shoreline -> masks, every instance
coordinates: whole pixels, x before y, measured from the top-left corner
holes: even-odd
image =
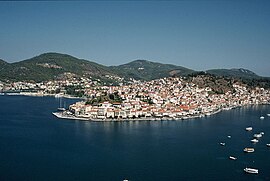
[[[212,112],[209,112],[204,114],[188,115],[180,117],[152,117],[132,118],[103,118],[105,119],[97,118],[79,117],[74,115],[70,112],[68,110],[60,112],[52,112],[53,115],[59,119],[78,120],[82,121],[99,122],[119,122],[146,121],[174,121],[183,120],[194,119],[199,118],[208,117],[223,111],[228,111],[232,109],[241,108],[245,106],[264,105],[270,105],[270,103],[263,103],[259,104],[251,104],[241,105],[229,107],[224,108],[216,110]]]
[[[64,95],[56,96],[59,94],[47,94],[32,92],[0,92],[0,96],[23,96],[38,97],[50,97],[61,98],[76,99],[86,99],[83,97],[77,97],[69,95]]]
[[[172,121],[183,120],[199,118],[211,116],[218,113],[222,111],[225,111],[246,106],[261,105],[270,105],[270,102],[264,103],[266,102],[262,102],[262,103],[255,104],[251,104],[237,105],[226,107],[210,112],[193,115],[188,115],[177,117],[151,117],[131,118],[99,118],[79,117],[74,115],[70,112],[68,110],[60,112],[52,112],[52,114],[56,117],[60,119],[78,120],[82,121],[101,122],[119,122],[140,121]],[[0,92],[0,96],[20,96],[41,97],[55,97],[56,99],[60,98],[75,99],[86,99],[82,97],[76,97],[68,95],[51,94],[47,94],[28,92],[14,92],[6,93]],[[66,113],[69,112],[69,114]]]
[[[169,117],[152,117],[134,118],[106,118],[102,119],[98,118],[91,118],[81,117],[75,116],[71,114],[66,114],[67,111],[59,112],[52,112],[52,114],[56,117],[60,119],[77,120],[83,121],[100,122],[121,122],[140,121],[173,121],[184,120],[193,119],[211,116],[218,113],[222,111],[224,111],[237,108],[243,106],[237,106],[229,109],[221,109],[214,111],[210,113],[205,114],[193,115],[189,115],[175,118]]]

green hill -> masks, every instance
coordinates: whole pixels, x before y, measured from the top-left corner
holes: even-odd
[[[26,60],[10,64],[4,67],[5,71],[1,74],[3,80],[4,76],[5,78],[11,80],[29,80],[40,81],[56,79],[59,76],[67,72],[75,74],[80,76],[85,75],[96,77],[101,77],[106,74],[112,74],[108,68],[102,65],[96,63],[81,59],[79,59],[69,55],[56,53],[46,53]]]
[[[6,77],[8,77],[8,70],[11,68],[11,64],[8,63],[1,59],[0,60],[0,80]]]
[[[214,75],[228,77],[240,78],[247,79],[257,79],[261,77],[259,76],[253,72],[249,70],[241,68],[239,69],[215,69],[207,70],[206,72]]]
[[[124,78],[128,80],[131,78],[138,80],[150,80],[172,76],[187,76],[201,73],[181,66],[169,64],[165,64],[144,60],[136,60],[129,63],[117,66],[105,66],[86,60],[77,58],[66,54],[54,53],[45,53],[29,59],[14,63],[8,63],[0,59],[0,80],[21,81],[27,80],[28,81],[32,80],[37,82],[42,81],[53,80],[62,77],[67,73],[78,76],[86,76],[100,79],[100,81],[114,83],[115,81],[106,75],[113,75]],[[216,76],[238,78],[247,80],[260,79],[260,84],[265,84],[265,79],[268,83],[268,78],[263,78],[252,72],[252,71],[240,68],[242,69],[212,69],[205,72]]]
[[[0,65],[3,65],[8,63],[4,61],[5,60],[0,59]]]
[[[172,76],[176,74],[185,75],[190,73],[194,71],[183,67],[170,64],[165,64],[153,62],[145,60],[136,60],[129,63],[117,66],[113,66],[109,67],[115,72],[122,77],[128,78],[132,78],[142,80],[149,80]]]

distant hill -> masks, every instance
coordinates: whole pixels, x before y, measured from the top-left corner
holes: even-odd
[[[7,62],[3,61],[5,60],[0,59],[0,65],[7,64]]]
[[[109,69],[105,66],[96,63],[81,59],[79,59],[69,55],[56,53],[46,53],[26,60],[10,64],[5,67],[5,71],[1,74],[3,80],[3,76],[10,80],[29,80],[40,81],[56,79],[59,76],[65,73],[72,73],[80,76],[85,75],[100,77],[106,74],[112,74]]]
[[[8,63],[0,59],[0,80],[21,81],[27,80],[28,81],[35,81],[37,82],[57,79],[70,74],[76,76],[86,76],[99,79],[104,82],[113,83],[116,81],[106,76],[109,75],[125,78],[125,80],[129,80],[130,78],[138,80],[149,80],[172,76],[193,76],[202,73],[183,67],[170,64],[165,64],[144,60],[136,60],[129,63],[117,66],[105,66],[86,60],[77,58],[66,54],[54,53],[45,53],[29,59],[14,63]],[[207,70],[205,73],[217,76],[223,77],[247,79],[258,79],[258,84],[269,85],[269,79],[261,77],[249,70],[244,69],[217,69]],[[257,83],[251,82],[248,80],[248,83],[256,85]]]
[[[129,63],[117,66],[111,66],[110,69],[112,70],[122,77],[128,78],[132,78],[142,80],[149,80],[172,76],[176,74],[183,75],[181,76],[186,75],[192,72],[193,72],[193,70],[179,66],[174,65],[170,64],[165,64],[153,62],[145,60],[136,60]]]
[[[238,69],[238,71],[240,71],[244,74],[237,74],[239,75],[234,74],[230,75],[227,74],[227,71],[222,71],[225,69],[216,69],[216,75],[209,73],[205,71],[195,72],[187,76],[186,79],[192,82],[201,87],[207,86],[212,88],[213,91],[217,93],[221,93],[229,91],[229,90],[232,91],[232,83],[238,82],[239,83],[247,85],[249,87],[254,87],[252,88],[259,87],[270,88],[270,77],[262,77],[257,75],[251,71]],[[234,71],[237,69],[233,69]],[[223,70],[221,71],[218,70]]]
[[[232,77],[236,78],[251,79],[255,79],[262,78],[256,74],[255,73],[251,71],[246,69],[241,68],[239,69],[215,69],[207,70],[206,72],[217,76]]]
[[[4,61],[5,60],[0,59],[0,81],[1,79],[2,78],[7,77],[8,73],[7,71],[10,67],[11,65]]]

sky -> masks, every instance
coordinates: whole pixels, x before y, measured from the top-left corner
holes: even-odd
[[[182,66],[196,70],[205,70],[217,68],[245,68],[253,71],[259,75],[270,77],[270,1],[257,0],[243,0],[235,1],[231,0],[221,1],[217,0],[205,1],[201,0],[187,1],[178,1],[77,1],[52,1],[42,2],[26,1],[0,1],[0,58],[8,62],[15,62],[30,58],[46,52],[55,52],[69,54],[76,57],[93,61],[105,65],[119,65],[138,59],[143,59],[163,63],[168,63]]]

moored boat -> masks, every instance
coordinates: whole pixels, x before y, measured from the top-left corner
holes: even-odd
[[[62,107],[57,108],[58,111],[65,111],[66,109]]]
[[[269,113],[266,115],[270,117],[270,113]]]
[[[254,143],[258,143],[260,141],[256,139],[252,139],[251,142]]]
[[[246,131],[252,131],[253,128],[252,127],[248,127],[247,126]]]
[[[247,173],[256,174],[258,174],[258,169],[253,168],[249,168],[247,167],[243,170]]]
[[[260,116],[260,119],[264,119],[264,116]]]
[[[63,97],[63,94],[55,94],[55,98],[58,98]]]
[[[259,134],[255,134],[253,135],[255,139],[256,138],[261,138],[262,136],[262,134],[260,132]]]
[[[255,149],[254,148],[250,148],[246,147],[248,148],[244,148],[244,152],[249,153],[251,153],[255,151]]]
[[[233,156],[229,156],[229,159],[234,160],[238,159],[237,158]]]
[[[223,142],[220,143],[221,146],[225,146],[225,143]]]
[[[270,143],[267,143],[266,146],[270,147]]]

